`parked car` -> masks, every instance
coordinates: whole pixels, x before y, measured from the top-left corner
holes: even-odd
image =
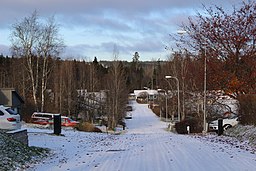
[[[60,115],[60,114],[44,113],[38,112],[34,112],[31,117],[32,118],[32,122],[36,124],[45,125],[53,125],[54,123],[54,116],[56,115]],[[75,126],[80,123],[76,121],[75,121],[70,118],[65,116],[61,116],[61,125],[64,126],[69,127],[73,127]]]
[[[46,113],[38,112],[34,112],[31,117],[32,121],[32,123],[43,125],[53,124],[54,115],[61,115],[59,114]]]
[[[223,125],[222,125],[224,130],[228,130],[227,129],[232,127],[238,124],[239,120],[238,122],[238,117],[236,116],[229,118],[224,118],[223,121]],[[218,131],[218,120],[215,120],[209,123],[209,129],[212,131]]]
[[[70,127],[74,127],[80,123],[76,121],[75,121],[68,117],[62,116],[61,117],[61,125],[63,126]]]
[[[0,129],[9,130],[14,130],[19,129],[21,128],[20,115],[9,107],[8,107],[1,105],[0,106]]]
[[[126,119],[132,119],[132,113],[130,112],[126,112],[125,120]]]
[[[133,107],[129,105],[126,106],[126,111],[132,111],[133,109]]]
[[[33,122],[33,120],[42,119],[53,119],[54,117],[54,115],[61,115],[59,114],[48,113],[38,112],[34,112],[31,117]]]

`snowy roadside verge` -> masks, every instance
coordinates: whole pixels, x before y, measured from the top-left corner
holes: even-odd
[[[256,147],[256,127],[252,125],[248,125],[244,126],[240,125],[237,125],[231,129],[227,130],[225,133],[225,135],[232,137],[236,137],[239,141],[246,142],[251,146],[254,147]]]
[[[36,163],[47,157],[49,153],[49,150],[47,149],[42,148],[38,147],[29,147],[21,143],[14,140],[7,136],[3,133],[0,132],[0,165],[1,171],[21,170],[27,168],[28,168],[31,163]]]
[[[256,127],[247,125],[245,126],[241,125],[237,125],[225,131],[223,135],[219,136],[215,133],[209,133],[205,135],[201,135],[197,134],[192,135],[193,137],[201,140],[202,141],[203,141],[220,144],[224,144],[228,145],[225,147],[230,148],[237,148],[243,150],[248,151],[253,154],[256,154]]]

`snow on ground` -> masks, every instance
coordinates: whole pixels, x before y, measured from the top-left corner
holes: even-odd
[[[256,170],[256,155],[251,151],[244,149],[238,148],[229,143],[210,140],[203,137],[192,135],[180,135],[165,131],[168,125],[158,119],[146,105],[133,102],[133,118],[127,121],[127,129],[124,134],[119,135],[96,133],[89,133],[72,130],[62,130],[63,136],[56,136],[52,135],[52,130],[33,128],[27,128],[29,133],[29,142],[30,146],[36,146],[49,148],[53,150],[54,154],[49,158],[39,164],[32,166],[27,170],[46,171],[56,171],[60,170],[81,171],[163,171],[171,170],[180,171],[208,171],[225,170],[240,171],[247,170],[251,171]]]

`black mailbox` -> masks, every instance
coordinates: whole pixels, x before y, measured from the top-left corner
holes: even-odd
[[[59,135],[61,134],[61,115],[54,115],[54,134]]]
[[[218,136],[222,135],[223,133],[223,119],[218,119]]]

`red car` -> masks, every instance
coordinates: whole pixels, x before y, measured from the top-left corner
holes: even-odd
[[[35,119],[37,120],[33,120],[32,123],[36,124],[45,125],[50,124],[49,119]]]
[[[61,116],[61,125],[64,126],[69,127],[73,127],[77,125],[78,124],[80,123],[78,122],[73,120],[67,117],[63,116]]]
[[[54,124],[54,119],[53,119],[55,115],[59,115],[59,114],[43,113],[36,112],[32,115],[31,119],[32,117],[32,122],[36,124],[45,125],[50,125]],[[75,126],[80,123],[78,122],[73,120],[68,117],[64,116],[61,116],[61,125],[67,127],[73,127]]]

